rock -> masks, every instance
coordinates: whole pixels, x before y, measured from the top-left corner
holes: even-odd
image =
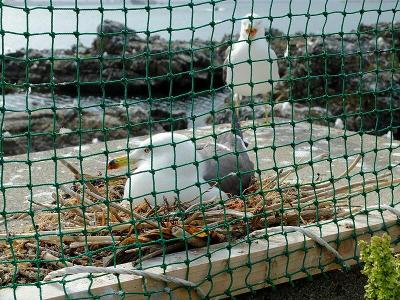
[[[232,121],[232,110],[227,106],[223,107],[219,107],[218,109],[218,113],[215,114],[214,117],[210,116],[208,116],[205,122],[210,125],[217,124],[231,123]],[[253,119],[253,113],[255,117],[257,119],[265,118],[265,107],[263,106],[256,106],[253,108],[247,107],[249,106],[244,106],[239,109],[239,120],[242,121],[249,120]]]
[[[329,125],[333,126],[336,119],[323,108],[317,106],[313,107],[309,107],[298,103],[292,104],[288,102],[276,103],[273,106],[264,104],[262,98],[256,97],[253,105],[249,98],[244,98],[241,103],[241,106],[239,110],[239,117],[240,121],[252,120],[254,115],[254,119],[265,119],[266,111],[271,118],[273,112],[274,117],[291,119],[295,120],[303,121],[307,119],[315,124],[324,125]],[[214,117],[210,116],[206,119],[206,124],[216,124],[231,123],[232,113],[229,103],[231,98],[228,95],[224,105],[217,108],[218,113],[215,114]]]
[[[41,91],[77,95],[78,91],[80,95],[135,96],[141,95],[153,99],[160,97],[188,94],[199,91],[206,91],[223,87],[222,72],[226,49],[230,43],[228,35],[219,43],[195,39],[191,41],[172,41],[170,45],[168,41],[156,35],[149,36],[148,40],[131,29],[118,22],[105,20],[98,30],[99,35],[93,43],[91,48],[80,47],[66,50],[57,50],[53,60],[51,51],[45,50],[41,51],[29,49],[27,53],[22,49],[3,56],[3,63],[0,68],[7,86],[3,88],[3,93],[13,91],[17,84],[27,91],[30,84],[34,92]],[[397,71],[400,65],[400,23],[379,23],[373,26],[360,25],[357,31],[332,35],[297,34],[288,41],[284,33],[273,29],[265,34],[278,57],[279,71],[283,81],[276,86],[276,93],[281,95],[295,105],[295,114],[301,119],[310,118],[310,112],[319,116],[317,120],[309,119],[310,122],[334,125],[335,120],[340,118],[347,129],[377,134],[383,134],[390,130],[396,138],[400,138],[400,75]],[[153,126],[159,126],[158,130],[169,130],[171,126],[179,128],[186,126],[180,117],[172,124],[168,121],[169,115],[161,116]],[[262,118],[265,113],[264,105],[254,106],[256,117]],[[251,106],[243,109],[243,118],[252,118]],[[110,115],[108,122],[118,125],[119,117]],[[274,112],[288,117],[287,109],[281,112],[275,107]],[[217,121],[227,120],[230,116],[223,114]],[[158,112],[151,112],[151,116],[155,118]],[[283,56],[288,46],[288,57]],[[129,124],[128,128],[141,126]]]
[[[104,20],[102,24],[98,26],[97,31],[100,36],[94,40],[93,45],[93,50],[100,54],[105,52],[109,55],[121,55],[125,46],[123,45],[128,46],[125,51],[130,52],[132,46],[131,44],[135,42],[142,42],[142,39],[135,33],[137,32],[132,29],[124,26],[124,24],[114,21],[108,20]]]
[[[180,111],[172,113],[173,122],[168,119],[170,115],[168,111],[160,108],[156,109],[149,115],[148,111],[140,107],[135,107],[131,107],[127,110],[123,107],[117,107],[107,108],[103,119],[103,111],[97,110],[83,111],[79,114],[76,108],[60,109],[54,112],[51,110],[43,110],[35,111],[30,114],[23,112],[7,113],[4,119],[3,134],[2,133],[3,145],[3,155],[13,155],[28,152],[28,144],[30,152],[52,149],[53,147],[60,148],[68,146],[77,146],[83,144],[107,140],[127,138],[127,136],[139,136],[149,134],[149,121],[152,121],[152,132],[155,133],[170,130],[171,127],[175,130],[187,128],[186,112]],[[53,121],[55,121],[55,125],[53,128]]]
[[[185,129],[188,127],[188,123],[187,116],[186,112],[182,110],[174,111],[171,113],[164,109],[156,108],[158,109],[155,109],[151,110],[151,116],[153,121],[156,122],[161,125],[164,130],[167,131]]]
[[[78,90],[81,95],[101,95],[105,92],[107,96],[142,95],[149,97],[177,95],[209,89],[210,85],[216,88],[223,86],[221,66],[224,58],[215,54],[217,45],[208,41],[194,40],[192,44],[190,41],[172,41],[169,46],[169,41],[158,36],[150,36],[148,40],[139,36],[134,30],[114,21],[105,20],[102,25],[98,27],[98,35],[91,48],[83,48],[75,46],[68,50],[57,50],[54,61],[49,50],[30,50],[26,54],[24,49],[3,56],[4,63],[0,67],[4,66],[5,81],[10,84],[24,84],[27,77],[30,84],[40,84],[40,87],[35,87],[35,91],[46,92],[53,92],[75,96]],[[52,65],[54,72],[54,77],[50,78]]]

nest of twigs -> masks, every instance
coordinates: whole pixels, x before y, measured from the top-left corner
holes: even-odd
[[[126,181],[125,177],[108,178],[106,183],[104,179],[81,174],[70,164],[63,162],[74,175],[76,179],[84,179],[85,184],[76,184],[70,188],[61,186],[58,195],[53,194],[54,202],[47,205],[36,203],[36,211],[34,215],[36,231],[31,228],[24,229],[24,234],[10,236],[3,235],[3,240],[9,236],[9,241],[0,244],[0,285],[4,286],[12,282],[23,283],[41,281],[49,272],[67,266],[80,265],[106,266],[128,262],[137,265],[149,258],[189,248],[195,248],[242,238],[253,231],[274,226],[287,225],[299,226],[311,223],[342,217],[361,209],[350,202],[351,196],[387,186],[393,183],[384,175],[355,183],[339,185],[337,181],[344,178],[356,165],[361,157],[357,157],[346,172],[333,181],[323,181],[319,179],[310,184],[297,185],[289,183],[289,176],[295,173],[294,169],[281,170],[278,174],[267,176],[261,180],[255,180],[247,191],[245,198],[234,198],[223,204],[217,199],[202,203],[166,204],[155,208],[145,201],[136,208],[121,205],[121,199]],[[18,214],[7,217],[7,221],[29,217],[29,214]]]

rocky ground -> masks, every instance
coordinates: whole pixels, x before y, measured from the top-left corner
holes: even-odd
[[[360,25],[358,32],[350,34],[308,38],[306,44],[302,38],[293,39],[290,44],[290,57],[285,63],[287,67],[284,77],[291,79],[282,83],[282,92],[289,92],[294,103],[302,103],[308,106],[319,106],[324,108],[335,118],[341,118],[347,129],[381,135],[389,130],[393,131],[395,137],[400,138],[400,82],[399,63],[400,53],[398,49],[400,45],[400,39],[399,24],[394,24],[393,28],[388,23],[381,23],[374,27]]]
[[[276,86],[276,93],[267,100],[273,107],[274,116],[286,117],[326,125],[343,124],[347,129],[381,135],[391,130],[396,138],[400,138],[400,75],[399,71],[400,45],[400,24],[379,23],[376,27],[360,26],[358,32],[321,36],[299,34],[290,37],[289,45],[285,34],[274,29],[266,35],[278,57],[279,70],[283,80]],[[208,94],[210,87],[219,91],[224,89],[222,74],[225,51],[229,43],[227,37],[220,43],[197,40],[191,41],[174,41],[169,45],[168,41],[158,36],[150,36],[148,40],[140,36],[133,30],[118,23],[106,20],[98,30],[99,34],[90,48],[81,47],[54,51],[20,50],[3,56],[0,68],[4,77],[3,93],[25,90],[57,94],[80,95],[98,95],[130,97],[140,95],[148,99],[158,99],[165,97],[165,101],[174,101],[170,96],[192,97],[199,93]],[[4,120],[2,128],[3,154],[8,155],[26,152],[30,140],[29,151],[37,151],[98,140],[123,138],[129,135],[147,134],[151,125],[156,132],[170,129],[171,121],[176,129],[186,128],[189,116],[183,111],[175,112],[172,118],[179,117],[178,121],[172,121],[167,109],[148,112],[138,107],[121,108],[122,107],[101,107],[96,111],[88,111],[76,108],[31,112],[31,122],[28,112],[1,112],[0,120]],[[242,119],[265,116],[265,109],[261,98],[252,102],[245,102],[240,114]],[[207,121],[213,123],[230,122],[230,112],[229,103],[217,108],[218,113]],[[284,104],[274,102],[278,97],[282,101],[290,101]],[[73,131],[58,134],[65,127]],[[283,55],[288,45],[288,56]]]
[[[154,96],[159,95],[164,96],[182,94],[209,88],[212,81],[215,87],[222,87],[222,67],[224,58],[217,53],[218,45],[211,44],[207,41],[174,41],[169,45],[168,41],[156,35],[151,35],[148,39],[140,37],[133,29],[125,28],[123,24],[112,21],[106,20],[98,28],[98,36],[90,48],[80,46],[65,50],[54,50],[54,54],[49,50],[40,51],[31,49],[27,52],[23,49],[4,56],[4,79],[7,83],[8,90],[27,88],[31,87],[31,91],[51,92],[68,94],[76,96],[78,88],[80,94],[117,96],[132,95]]]
[[[160,109],[146,110],[140,107],[131,107],[127,108],[116,106],[105,110],[101,112],[97,110],[80,112],[75,109],[62,109],[54,111],[50,110],[41,110],[35,111],[29,114],[25,112],[18,112],[7,114],[4,119],[3,130],[7,133],[3,141],[3,151],[8,155],[38,151],[60,147],[60,145],[77,145],[89,143],[96,143],[100,141],[143,135],[147,134],[151,126],[153,134],[155,133],[173,129],[176,130],[187,128],[186,111],[175,111],[170,117],[170,113],[165,110]]]

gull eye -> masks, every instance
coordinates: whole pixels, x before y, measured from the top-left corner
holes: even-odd
[[[150,148],[145,148],[144,151],[146,154],[150,152]]]

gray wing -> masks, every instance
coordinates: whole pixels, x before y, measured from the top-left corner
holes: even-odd
[[[216,183],[219,188],[226,193],[233,195],[241,195],[250,185],[253,179],[254,165],[247,152],[247,149],[243,141],[240,136],[228,132],[218,137],[216,145],[212,143],[206,145],[198,150],[202,156],[206,165],[204,179],[211,183]],[[234,154],[238,152],[238,156]]]
[[[232,124],[236,134],[229,131],[217,137],[216,144],[210,143],[204,145],[200,145],[197,149],[202,156],[206,165],[204,179],[211,183],[216,183],[219,188],[226,193],[232,195],[241,195],[249,187],[252,182],[254,171],[254,164],[251,160],[247,152],[248,151],[246,142],[244,141],[238,118],[234,110]],[[232,48],[228,47],[225,52],[225,57],[223,71],[223,80],[226,82],[229,60]]]

